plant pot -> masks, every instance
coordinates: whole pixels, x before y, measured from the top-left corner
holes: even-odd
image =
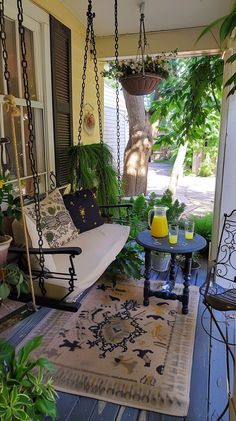
[[[2,266],[6,265],[7,261],[8,250],[10,246],[11,240],[12,242],[12,237],[7,235],[3,236],[0,236],[0,266]]]
[[[120,82],[122,86],[129,94],[134,95],[145,95],[149,94],[153,92],[157,84],[161,82],[162,78],[161,76],[154,73],[145,73],[144,75],[140,74],[129,75],[124,77],[120,78]]]
[[[164,272],[168,270],[169,265],[171,256],[168,254],[163,253],[151,252],[152,265],[152,269],[159,272]]]

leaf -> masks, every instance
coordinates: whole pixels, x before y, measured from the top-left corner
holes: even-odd
[[[236,53],[232,54],[226,61],[226,63],[233,63],[236,59]]]
[[[42,344],[42,336],[37,336],[27,342],[25,346],[21,348],[21,349],[19,352],[19,358],[18,360],[19,364],[24,364],[26,361],[30,353],[37,348]]]
[[[229,36],[230,36],[233,30],[236,26],[236,12],[234,12],[230,14],[224,19],[222,24],[220,28],[220,39],[221,43]]]
[[[25,411],[23,410],[25,409],[16,409],[18,410],[14,410],[13,413],[15,418],[22,421],[32,421]]]
[[[10,292],[10,288],[6,282],[2,282],[0,285],[0,298],[5,299],[9,296]]]
[[[46,399],[38,398],[35,403],[35,406],[40,413],[50,416],[54,419],[56,418],[57,413],[56,406],[56,402],[47,400]]]
[[[12,371],[11,370],[13,366],[13,362],[15,357],[15,349],[9,342],[5,340],[0,338],[0,365],[1,367],[4,363],[4,361],[6,362],[8,370]]]
[[[214,21],[210,24],[204,28],[204,29],[200,34],[195,43],[196,44],[203,36],[209,32],[220,23],[228,16],[226,15]]]

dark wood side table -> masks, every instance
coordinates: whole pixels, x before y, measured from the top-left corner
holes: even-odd
[[[144,293],[144,299],[143,304],[148,307],[149,303],[149,297],[153,296],[165,299],[178,300],[182,302],[182,314],[188,314],[189,290],[191,277],[192,259],[192,254],[206,247],[206,240],[201,236],[195,233],[192,240],[185,240],[184,230],[179,230],[178,240],[177,244],[173,245],[169,243],[168,236],[163,238],[158,238],[152,237],[150,230],[146,230],[137,235],[136,242],[144,248],[145,256],[145,270]],[[171,254],[170,269],[169,282],[159,291],[153,291],[150,287],[151,265],[151,251],[163,252]],[[183,295],[178,295],[173,292],[172,291],[175,285],[176,269],[176,256],[177,254],[185,255],[185,261],[183,283]]]

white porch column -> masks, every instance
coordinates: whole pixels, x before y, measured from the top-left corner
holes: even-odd
[[[216,187],[214,209],[214,222],[212,240],[211,258],[214,259],[216,256],[219,237],[221,230],[223,221],[224,213],[229,213],[236,208],[236,94],[227,98],[228,89],[224,89],[224,94],[222,103],[221,122],[219,149],[218,163],[216,179]],[[233,65],[226,64],[224,72],[224,84],[228,79],[236,70],[236,63]],[[236,42],[231,39],[229,42],[229,48],[225,53],[225,60],[234,53],[236,52]]]

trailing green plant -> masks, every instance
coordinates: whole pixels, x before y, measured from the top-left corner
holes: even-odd
[[[15,264],[12,263],[0,268],[0,298],[2,299],[6,299],[12,291],[17,293],[17,297],[18,299],[21,293],[25,293],[27,294],[29,292],[28,279],[25,273]]]
[[[0,339],[0,417],[1,421],[12,421],[16,420],[27,421],[37,421],[44,420],[45,416],[48,416],[55,420],[57,415],[56,404],[56,392],[53,386],[52,378],[48,378],[48,374],[53,368],[51,363],[45,358],[34,359],[30,354],[42,344],[42,337],[36,337],[28,341],[17,353],[15,348],[7,341]]]
[[[195,224],[195,229],[194,229],[196,233],[204,237],[208,242],[211,241],[212,232],[213,220],[213,213],[211,212],[203,216],[193,216],[192,219],[194,220]]]
[[[116,283],[118,277],[125,274],[128,277],[132,279],[141,279],[141,267],[143,264],[143,260],[140,253],[141,249],[136,243],[132,241],[128,241],[123,248],[114,261],[109,265],[108,271],[111,276],[114,283]]]
[[[118,191],[117,180],[117,173],[113,165],[113,158],[109,147],[105,144],[102,145],[98,144],[91,144],[87,145],[78,145],[72,146],[70,150],[71,166],[70,170],[71,182],[74,190],[81,187],[90,189],[94,187],[98,190],[96,194],[99,204],[112,204],[117,202]]]
[[[13,184],[9,182],[9,177],[4,175],[0,172],[0,236],[4,236],[4,219],[8,217],[14,217],[19,220],[21,216],[21,212],[19,204],[19,198],[13,196],[12,192],[13,190]]]

